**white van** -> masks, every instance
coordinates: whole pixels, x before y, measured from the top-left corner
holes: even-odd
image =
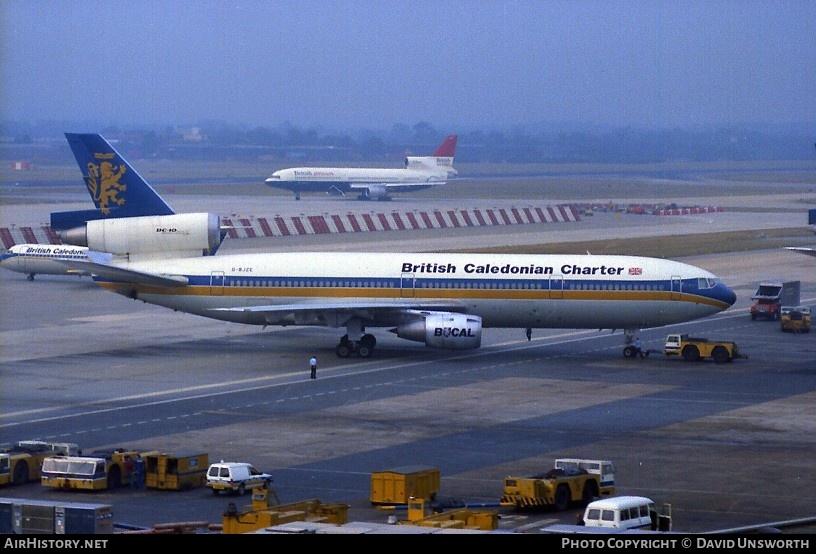
[[[583,520],[585,526],[592,527],[631,529],[656,529],[658,515],[654,502],[647,497],[633,496],[616,496],[590,502],[585,509]]]
[[[216,494],[222,491],[233,492],[243,496],[247,490],[271,488],[272,476],[257,469],[249,463],[241,462],[222,462],[211,464],[208,469],[204,484]]]

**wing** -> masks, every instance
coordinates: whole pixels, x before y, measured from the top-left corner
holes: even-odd
[[[270,305],[220,308],[211,311],[220,312],[262,313],[268,325],[312,325],[332,327],[343,327],[350,320],[357,318],[365,325],[373,327],[396,326],[416,320],[431,312],[435,313],[446,312],[464,313],[466,309],[463,304],[452,302],[414,302],[400,300],[392,302],[384,301],[380,303],[364,302],[337,302]]]
[[[350,183],[349,187],[353,190],[384,190],[390,192],[417,190],[445,184],[446,180],[440,180],[434,179],[432,180],[413,182],[402,182],[392,183],[388,182],[378,183]]]
[[[816,248],[808,247],[785,247],[786,249],[804,254],[816,257]]]

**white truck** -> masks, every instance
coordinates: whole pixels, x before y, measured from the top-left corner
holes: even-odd
[[[259,470],[247,462],[226,462],[222,460],[220,462],[211,464],[207,470],[204,485],[215,494],[222,492],[234,493],[240,496],[244,495],[247,490],[262,489],[271,490],[272,475]]]

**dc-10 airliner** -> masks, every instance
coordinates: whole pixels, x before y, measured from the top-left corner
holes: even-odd
[[[306,167],[287,168],[276,171],[265,181],[268,186],[293,191],[298,201],[302,192],[317,192],[343,196],[351,192],[358,192],[358,200],[391,200],[390,193],[409,192],[445,184],[446,181],[457,176],[457,171],[452,167],[457,141],[457,135],[449,135],[431,156],[407,156],[404,160],[404,168]]]
[[[736,302],[736,294],[709,271],[678,261],[636,256],[600,255],[537,255],[466,253],[377,252],[349,254],[341,251],[225,254],[214,254],[224,236],[218,215],[205,213],[176,214],[92,220],[59,234],[65,243],[88,248],[88,260],[58,261],[70,268],[87,272],[100,287],[129,298],[212,319],[263,326],[322,326],[346,330],[335,347],[336,355],[370,357],[377,343],[372,328],[384,328],[401,338],[422,343],[433,348],[456,350],[479,349],[484,328],[518,328],[623,329],[626,357],[634,356],[633,336],[638,330],[695,320],[726,310]],[[130,167],[99,135],[77,135],[95,155],[124,167]],[[122,177],[125,184],[129,175],[141,179],[136,172],[126,171]]]
[[[736,299],[735,293],[710,272],[678,261],[633,256],[410,253],[372,253],[356,255],[360,263],[349,263],[349,255],[341,252],[244,254],[123,262],[64,262],[75,268],[87,267],[98,286],[131,298],[212,319],[266,326],[322,326],[346,329],[335,348],[337,356],[370,356],[377,341],[370,328],[384,327],[401,338],[421,342],[430,347],[455,350],[479,348],[483,328],[543,328],[624,329],[627,358],[635,355],[631,340],[639,329],[663,326],[706,317],[731,307]]]

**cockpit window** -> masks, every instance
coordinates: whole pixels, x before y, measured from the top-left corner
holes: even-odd
[[[712,278],[698,278],[698,289],[704,289],[711,288],[715,287],[718,283],[720,279]]]

